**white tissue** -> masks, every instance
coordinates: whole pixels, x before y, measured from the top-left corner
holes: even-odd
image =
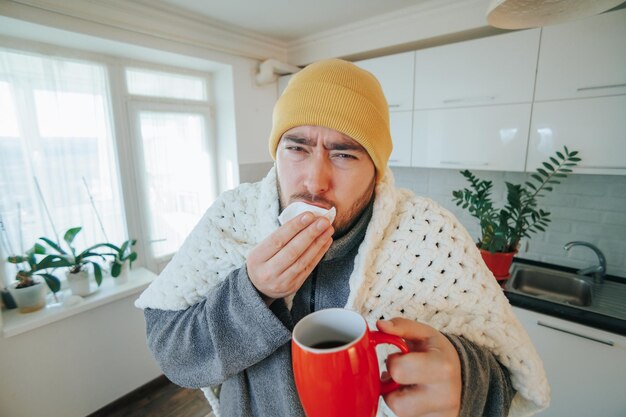
[[[336,215],[336,208],[334,207],[328,210],[317,206],[312,205],[302,202],[294,202],[284,209],[282,213],[279,215],[278,219],[281,225],[285,224],[287,222],[302,213],[308,211],[318,216],[326,217],[332,225]]]

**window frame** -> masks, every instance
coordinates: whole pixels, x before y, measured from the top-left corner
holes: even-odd
[[[129,134],[131,139],[129,142],[133,148],[131,155],[133,169],[135,173],[135,192],[138,202],[139,213],[145,213],[150,209],[147,205],[148,198],[142,175],[145,171],[143,148],[139,115],[143,111],[149,111],[186,114],[192,113],[200,115],[204,118],[205,124],[204,128],[207,136],[205,145],[208,147],[211,165],[214,169],[214,174],[210,186],[217,194],[218,181],[217,170],[216,146],[211,134],[211,128],[214,124],[211,110],[195,103],[187,102],[184,108],[180,108],[180,103],[171,103],[171,100],[147,100],[143,96],[141,100],[130,98],[126,101],[126,109],[129,122]],[[144,238],[145,253],[144,258],[149,269],[159,273],[167,264],[175,253],[158,256],[152,256],[149,244],[150,240],[150,227],[147,216],[141,215],[139,219]]]
[[[213,77],[210,71],[203,71],[104,54],[90,52],[16,38],[0,36],[0,47],[14,51],[38,54],[59,59],[76,60],[104,66],[106,76],[106,89],[110,106],[108,117],[111,121],[116,169],[119,177],[124,222],[128,236],[138,240],[135,250],[138,254],[137,266],[144,266],[156,273],[160,272],[174,255],[163,256],[152,260],[148,248],[149,230],[143,223],[142,209],[144,210],[139,191],[142,186],[141,172],[137,172],[137,161],[143,161],[143,155],[139,153],[141,144],[137,143],[130,111],[131,107],[140,106],[154,106],[168,109],[167,112],[186,111],[200,112],[205,116],[206,124],[205,129],[213,167],[213,188],[218,194],[219,172],[217,163],[216,124],[214,106]],[[195,100],[164,98],[128,94],[125,72],[127,68],[169,73],[203,78],[207,89],[206,100]],[[2,262],[0,269],[0,284],[8,284],[14,280],[9,274],[9,265],[5,260],[7,255],[0,246],[0,258]]]

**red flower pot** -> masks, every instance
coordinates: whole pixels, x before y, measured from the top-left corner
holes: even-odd
[[[504,253],[500,252],[496,252],[492,253],[486,250],[480,249],[481,255],[485,263],[490,270],[498,281],[505,280],[509,278],[509,273],[510,267],[512,263],[513,258],[517,251]]]

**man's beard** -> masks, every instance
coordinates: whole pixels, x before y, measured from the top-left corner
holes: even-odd
[[[333,238],[336,239],[342,236],[349,231],[359,218],[374,196],[375,182],[375,178],[373,178],[365,191],[348,209],[345,213],[338,212],[333,224],[335,231]],[[277,186],[280,204],[280,212],[291,203],[298,201],[302,201],[306,203],[312,203],[315,205],[323,204],[326,208],[337,207],[333,201],[327,199],[322,196],[318,196],[307,193],[298,193],[291,195],[287,200],[283,195],[280,185],[280,181],[277,181]]]

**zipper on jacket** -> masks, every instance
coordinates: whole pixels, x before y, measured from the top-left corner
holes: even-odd
[[[315,296],[316,290],[317,272],[317,268],[315,268],[312,273],[311,276],[311,285],[310,306],[310,313],[313,313],[315,310]]]

